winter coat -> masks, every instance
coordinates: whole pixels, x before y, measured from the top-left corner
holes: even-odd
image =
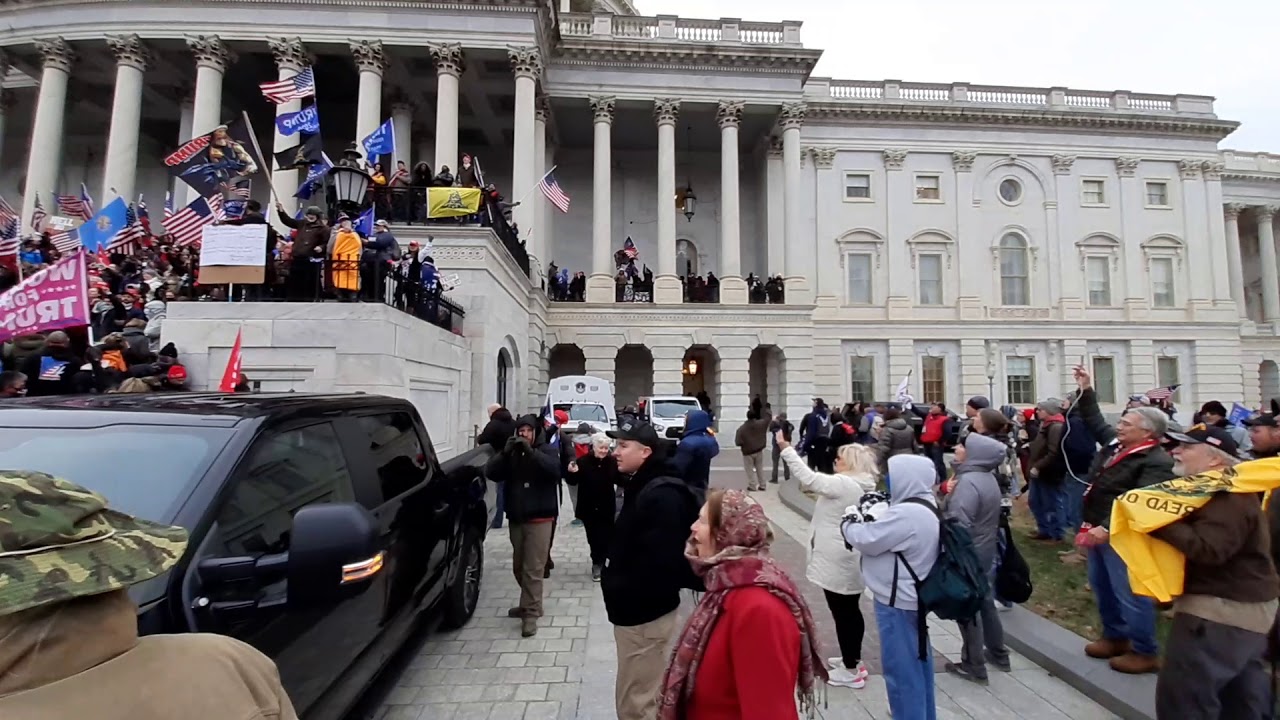
[[[152,353],[158,353],[161,346],[161,340],[163,323],[167,315],[167,304],[160,300],[151,300],[144,306],[144,311],[147,317],[147,325],[143,331],[148,340],[149,348]]]
[[[718,441],[707,431],[711,424],[710,415],[704,410],[693,410],[688,413],[684,433],[671,464],[673,473],[691,485],[705,492],[708,486],[711,463],[719,451]]]
[[[1096,456],[1090,472],[1090,486],[1084,498],[1083,522],[1095,526],[1109,527],[1112,505],[1116,498],[1131,490],[1160,483],[1174,478],[1172,458],[1158,445],[1143,451],[1131,453],[1114,463],[1109,463],[1119,450],[1114,428],[1107,423],[1098,406],[1095,391],[1091,388],[1080,394],[1076,406],[1093,436],[1106,445]]]
[[[145,334],[144,328],[124,328],[122,335],[127,345],[124,351],[124,358],[127,363],[131,364],[148,362],[152,353],[149,340]]]
[[[1225,599],[1240,603],[1261,603],[1276,599],[1280,585],[1271,557],[1268,526],[1261,507],[1259,494],[1218,492],[1209,502],[1178,520],[1151,532],[1152,536],[1170,544],[1186,556],[1183,597],[1194,595]]]
[[[905,454],[911,454],[915,452],[915,442],[914,431],[904,418],[896,418],[885,423],[881,432],[878,442],[877,450],[882,474],[888,472],[888,460],[893,456]]]
[[[363,247],[362,261],[376,263],[383,266],[400,259],[401,253],[398,241],[390,231],[383,231],[378,233]]]
[[[609,620],[613,625],[631,627],[651,622],[673,611],[680,605],[680,588],[700,588],[702,582],[694,575],[684,552],[691,526],[698,516],[702,503],[691,487],[682,479],[668,475],[663,462],[655,454],[632,476],[619,476],[624,492],[624,501],[616,520],[601,583],[602,592]]]
[[[915,584],[897,557],[900,552],[919,578],[926,578],[938,558],[940,525],[936,512],[916,502],[903,502],[908,498],[918,498],[936,506],[933,490],[936,472],[933,462],[924,456],[902,455],[891,458],[888,464],[893,488],[889,508],[873,521],[844,523],[842,530],[845,540],[862,554],[861,570],[867,588],[879,603],[892,606],[905,610],[917,610],[917,594]]]
[[[868,475],[856,476],[813,472],[794,449],[789,447],[780,453],[792,476],[798,480],[801,488],[815,494],[816,498],[811,521],[806,578],[820,588],[842,595],[860,594],[865,589],[862,578],[860,552],[846,548],[840,534],[840,524],[845,508],[858,503],[864,493],[876,490],[876,479]]]
[[[748,420],[741,425],[735,434],[735,444],[740,448],[743,455],[753,455],[764,450],[768,442],[768,421],[761,419]]]
[[[0,718],[93,718],[97,720],[134,720],[141,717],[178,718],[185,720],[298,720],[273,661],[248,644],[224,635],[201,633],[137,636],[137,609],[123,590],[14,613],[0,619]]]
[[[1030,443],[1029,450],[1030,469],[1038,471],[1036,480],[1047,485],[1061,485],[1065,477],[1067,468],[1062,446],[1067,427],[1061,416],[1055,416],[1041,423],[1040,431]]]
[[[612,523],[616,512],[616,492],[615,485],[618,479],[617,462],[611,455],[601,458],[596,457],[588,445],[588,453],[577,459],[577,472],[565,474],[566,483],[579,489],[575,506],[575,517],[586,523]]]
[[[8,369],[19,367],[26,358],[39,355],[43,352],[45,345],[44,335],[37,333],[16,336],[4,346],[4,356],[3,361]]]
[[[331,232],[329,226],[323,219],[313,222],[306,220],[297,220],[283,212],[277,212],[281,223],[290,228],[297,230],[292,247],[292,254],[295,260],[300,259],[323,259],[326,255],[326,249],[330,239]]]
[[[476,447],[487,444],[498,454],[502,451],[508,439],[515,435],[516,425],[514,420],[503,421],[491,419],[477,438]]]
[[[78,356],[70,350],[61,350],[47,347],[41,354],[28,357],[16,368],[27,377],[28,396],[34,397],[76,394],[77,389],[76,378],[82,363]]]
[[[970,532],[981,567],[991,567],[996,557],[1002,493],[996,475],[996,470],[1005,460],[1008,447],[995,438],[972,433],[965,443],[966,461],[955,465],[955,483],[942,508],[945,517],[955,519]]]
[[[516,422],[517,428],[526,425],[535,428],[535,439],[531,445],[515,434],[508,439],[502,451],[490,459],[485,466],[485,475],[492,481],[505,483],[504,503],[507,519],[513,524],[557,518],[559,511],[560,460],[556,447],[547,444],[537,416],[527,415]]]

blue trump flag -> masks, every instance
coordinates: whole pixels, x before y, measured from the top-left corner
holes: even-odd
[[[316,190],[322,183],[324,178],[328,171],[333,166],[327,160],[319,163],[312,164],[305,179],[300,185],[298,190],[295,194],[295,198],[308,199],[314,194]]]
[[[78,228],[80,239],[85,248],[92,252],[97,252],[110,243],[120,231],[128,227],[128,207],[123,198],[118,197]]]
[[[279,115],[276,119],[276,124],[280,133],[285,136],[291,136],[300,132],[311,134],[319,133],[320,129],[318,110],[315,105],[310,105],[296,112]]]
[[[390,154],[394,152],[395,143],[393,122],[389,119],[372,133],[364,139],[362,143],[366,153],[366,157],[371,163],[376,157],[386,154]]]
[[[372,237],[375,223],[374,210],[372,207],[359,216],[353,225],[353,229],[361,236],[367,238]]]
[[[1228,417],[1228,422],[1234,425],[1242,425],[1244,421],[1249,419],[1253,412],[1247,407],[1239,403],[1234,402]]]

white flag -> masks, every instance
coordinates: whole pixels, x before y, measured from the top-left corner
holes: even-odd
[[[909,408],[914,401],[909,392],[910,373],[908,373],[899,384],[896,391],[896,400],[904,405],[904,408]]]

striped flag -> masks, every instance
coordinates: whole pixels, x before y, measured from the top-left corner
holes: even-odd
[[[81,192],[80,197],[84,212],[83,216],[85,220],[92,218],[95,212],[94,202],[88,191],[86,184],[81,182]]]
[[[252,179],[243,184],[233,187],[230,194],[233,199],[242,200],[247,200],[251,199],[251,191]]]
[[[163,213],[163,219],[166,225],[174,213],[172,192],[166,191]]]
[[[43,225],[47,217],[47,213],[43,208],[40,202],[38,192],[35,197],[34,209],[31,219],[31,226],[34,231],[38,233],[42,232]]]
[[[136,217],[148,236],[152,235],[148,208],[145,203],[144,196],[140,193],[136,207]]]
[[[179,247],[191,245],[200,241],[202,237],[202,229],[217,222],[221,206],[221,199],[216,195],[212,198],[198,198],[186,207],[176,213],[166,222],[165,231],[174,238],[174,245]],[[217,212],[213,207],[216,197]]]
[[[260,88],[266,99],[274,104],[280,104],[313,96],[315,92],[315,79],[312,67],[307,67],[293,77],[283,80],[261,83]]]
[[[559,185],[551,173],[547,173],[542,179],[537,186],[547,198],[554,205],[563,213],[567,213],[570,205],[570,198]]]
[[[1180,386],[1180,383],[1168,386],[1149,390],[1145,393],[1148,399],[1155,401],[1166,400],[1170,399]]]
[[[6,224],[19,217],[19,213],[2,197],[0,197],[0,224]]]
[[[58,231],[50,234],[50,241],[58,252],[64,256],[69,255],[79,250],[82,246],[77,229],[69,231]]]
[[[631,237],[626,237],[622,251],[628,260],[634,260],[638,258],[638,251]]]
[[[213,212],[217,222],[221,222],[227,219],[222,196],[218,194],[216,194],[205,199]]]
[[[134,254],[140,250],[149,234],[145,230],[139,222],[137,214],[132,204],[126,211],[126,222],[125,227],[121,229],[111,241],[106,244],[105,249],[108,253]]]
[[[55,194],[55,200],[58,211],[61,215],[72,217],[77,217],[87,220],[92,217],[92,213],[88,211],[81,197],[74,195],[63,195]]]
[[[18,237],[19,219],[15,217],[6,222],[3,230],[0,230],[0,257],[11,256],[15,256],[19,253],[21,242]]]

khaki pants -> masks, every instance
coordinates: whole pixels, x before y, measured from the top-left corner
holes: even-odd
[[[549,520],[544,522],[510,523],[510,536],[513,548],[513,573],[521,590],[520,608],[536,616],[542,614],[543,577],[552,542],[554,523]]]
[[[616,712],[618,720],[656,720],[661,682],[668,663],[668,650],[676,627],[676,610],[666,615],[645,624],[628,627],[614,626],[618,663],[615,691]]]
[[[763,471],[763,450],[750,455],[743,455],[743,463],[747,478],[747,490],[765,490],[765,479]]]

